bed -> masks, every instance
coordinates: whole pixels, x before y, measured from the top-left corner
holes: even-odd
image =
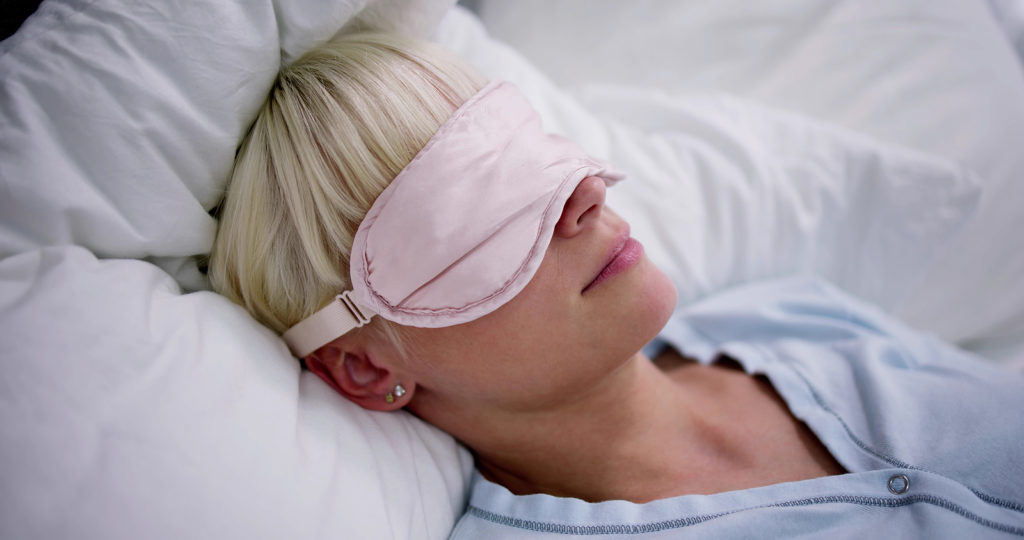
[[[1024,151],[1024,9],[1014,1],[930,0],[867,2],[825,0],[584,2],[484,0],[457,6],[438,0],[256,0],[249,2],[47,0],[0,48],[0,459],[0,536],[7,538],[445,538],[463,509],[472,457],[449,436],[407,414],[369,413],[344,400],[297,364],[278,337],[209,289],[203,272],[234,151],[280,65],[338,32],[371,26],[431,38],[461,55],[490,77],[511,80],[531,98],[549,130],[563,133],[626,171],[631,179],[609,192],[609,204],[630,220],[648,252],[677,282],[682,303],[742,282],[797,273],[817,273],[914,325],[1003,365],[1011,378],[1024,375]]]

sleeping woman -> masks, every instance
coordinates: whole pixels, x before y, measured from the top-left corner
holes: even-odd
[[[213,286],[284,337],[295,356],[341,395],[369,410],[410,412],[449,433],[472,450],[476,465],[469,504],[453,538],[539,538],[565,535],[818,537],[849,536],[873,529],[892,537],[1024,537],[1024,381],[913,330],[819,280],[796,278],[739,287],[687,306],[677,306],[674,283],[646,258],[628,223],[605,206],[605,193],[626,176],[570,141],[544,132],[536,113],[513,84],[484,80],[458,60],[429,44],[384,34],[356,34],[335,39],[284,68],[238,153],[210,264]]]

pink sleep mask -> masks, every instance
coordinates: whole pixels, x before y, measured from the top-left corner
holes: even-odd
[[[581,181],[590,176],[600,177],[610,186],[625,175],[588,156],[579,146],[564,137],[543,133],[540,118],[514,85],[496,80],[485,87],[457,110],[379,196],[359,226],[351,251],[350,266],[352,290],[341,294],[327,306],[283,334],[293,353],[301,358],[353,328],[364,325],[374,313],[402,325],[434,328],[466,323],[492,312],[523,290],[540,266],[565,204]]]

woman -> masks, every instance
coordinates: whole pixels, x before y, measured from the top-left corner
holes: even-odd
[[[406,409],[453,435],[473,451],[478,472],[469,509],[452,535],[465,538],[522,537],[528,534],[675,534],[690,526],[704,534],[811,535],[877,526],[878,508],[887,508],[886,530],[895,534],[1024,535],[1024,497],[1019,414],[1023,386],[941,344],[925,339],[820,282],[799,280],[747,287],[675,312],[675,291],[669,279],[648,261],[624,221],[604,205],[605,190],[623,176],[564,139],[544,134],[533,112],[511,84],[486,83],[457,60],[428,45],[379,33],[336,38],[285,69],[239,151],[210,264],[214,286],[283,336],[304,364],[341,394],[369,410]],[[968,430],[990,465],[980,465],[965,449],[962,430]],[[641,350],[662,332],[653,363]]]

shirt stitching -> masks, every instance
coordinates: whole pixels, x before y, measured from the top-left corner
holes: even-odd
[[[676,529],[697,525],[721,517],[746,511],[770,508],[786,508],[826,504],[846,504],[893,509],[905,507],[914,504],[930,504],[959,515],[978,524],[1000,532],[1024,537],[1024,528],[996,522],[978,515],[944,498],[928,494],[916,494],[897,498],[838,495],[814,497],[756,506],[730,511],[648,523],[632,524],[580,525],[554,523],[516,518],[491,512],[471,505],[467,508],[467,513],[481,519],[508,527],[537,532],[576,536],[597,535],[631,535],[644,534]]]

